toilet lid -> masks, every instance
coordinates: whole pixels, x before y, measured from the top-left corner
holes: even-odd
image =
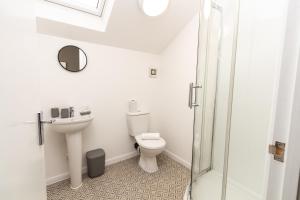
[[[160,149],[165,147],[166,143],[164,139],[162,138],[161,138],[157,140],[145,140],[141,139],[141,135],[139,135],[135,137],[136,140],[139,145],[144,148],[149,149]]]

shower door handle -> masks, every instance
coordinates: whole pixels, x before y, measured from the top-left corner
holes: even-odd
[[[203,87],[200,85],[194,85],[194,83],[190,83],[189,88],[189,100],[188,105],[191,110],[194,106],[195,107],[200,105],[196,102],[197,98],[195,97],[194,96],[194,92],[197,88],[198,89]]]

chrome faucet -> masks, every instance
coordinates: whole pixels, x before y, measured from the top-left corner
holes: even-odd
[[[74,107],[70,107],[69,110],[70,110],[69,114],[70,112],[70,118],[74,117]]]

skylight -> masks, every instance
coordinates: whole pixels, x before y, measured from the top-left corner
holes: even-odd
[[[54,3],[70,8],[85,12],[95,15],[99,16],[101,17],[102,15],[105,3],[106,0],[44,0],[47,1]]]

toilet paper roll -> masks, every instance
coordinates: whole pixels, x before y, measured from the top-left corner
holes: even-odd
[[[137,103],[137,101],[135,100],[130,100],[129,103],[129,112],[134,113],[134,112],[138,112]]]

